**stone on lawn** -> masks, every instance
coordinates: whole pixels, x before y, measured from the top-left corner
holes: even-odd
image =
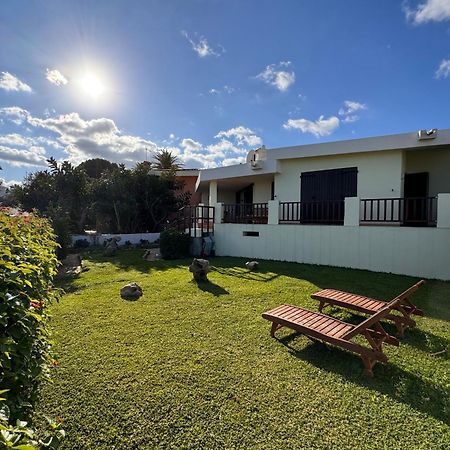
[[[208,281],[207,275],[211,270],[210,264],[208,260],[204,259],[200,259],[194,258],[194,259],[190,266],[189,265],[189,270],[193,273],[193,277],[195,281]]]
[[[259,268],[259,262],[257,261],[249,261],[245,263],[245,265],[249,271],[257,271]]]
[[[128,300],[136,300],[140,298],[143,294],[142,288],[136,283],[129,283],[121,288],[120,293],[121,297]]]
[[[144,260],[149,261],[153,261],[161,259],[160,253],[159,249],[149,249],[145,251],[142,257]]]
[[[119,236],[114,236],[107,241],[107,243],[106,247],[104,251],[104,256],[113,256],[117,253],[118,247],[118,243],[121,239],[121,237]]]
[[[82,258],[80,254],[68,254],[62,262],[62,264],[59,269],[59,276],[74,276],[79,275],[82,271]]]

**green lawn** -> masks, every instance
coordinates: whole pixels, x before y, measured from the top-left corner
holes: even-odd
[[[108,259],[97,254],[86,255],[85,271],[67,287],[67,293],[53,309],[52,330],[59,364],[53,371],[54,382],[44,387],[39,410],[50,416],[62,419],[67,433],[65,449],[183,449],[250,449],[447,449],[450,445],[450,366],[448,358],[450,307],[450,283],[431,281],[413,297],[428,316],[417,320],[418,328],[408,331],[399,347],[386,347],[389,363],[375,366],[375,377],[369,380],[362,375],[362,362],[357,356],[318,344],[283,328],[278,339],[269,338],[270,325],[260,314],[284,301],[316,310],[318,305],[308,296],[319,288],[330,287],[357,292],[387,300],[415,282],[415,278],[351,270],[289,263],[262,261],[260,273],[248,273],[241,258],[215,258],[211,260],[216,269],[210,274],[210,284],[199,286],[191,281],[187,260],[170,262],[145,262],[140,259],[142,251],[123,250],[118,257]],[[138,302],[126,302],[119,297],[120,286],[134,280],[144,288],[144,295]],[[353,322],[361,319],[332,308],[329,313]]]

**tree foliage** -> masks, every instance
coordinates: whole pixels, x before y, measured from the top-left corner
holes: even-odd
[[[48,160],[49,169],[28,174],[22,185],[13,186],[9,193],[9,201],[28,211],[35,209],[51,220],[57,233],[62,255],[69,242],[69,233],[81,233],[86,229],[95,229],[101,232],[124,233],[159,231],[172,213],[190,202],[189,194],[181,193],[181,185],[175,178],[176,157],[163,150],[160,163],[167,167],[162,174],[155,174],[153,164],[148,162],[139,163],[132,169],[100,159],[89,160],[75,167],[68,161],[59,163],[53,158]]]

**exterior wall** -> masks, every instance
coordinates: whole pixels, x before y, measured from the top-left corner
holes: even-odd
[[[194,206],[201,202],[201,195],[199,192],[195,192],[196,181],[197,179],[197,175],[191,176],[178,176],[177,174],[176,179],[179,181],[183,183],[183,188],[182,186],[181,192],[190,192],[191,194],[191,200],[190,204]]]
[[[222,256],[236,256],[287,261],[362,269],[436,279],[450,280],[450,252],[448,251],[450,239],[450,228],[423,228],[366,226],[268,225],[215,224],[216,254]],[[259,237],[243,236],[243,231],[259,231]]]
[[[429,172],[429,196],[435,196],[439,193],[450,193],[450,148],[446,149],[436,150],[423,150],[407,152],[405,158],[405,173]]]
[[[254,183],[253,198],[253,203],[264,203],[268,202],[271,198],[271,189],[272,179],[268,178],[262,178],[264,179],[258,180]]]
[[[236,201],[236,197],[235,192],[227,190],[228,191],[221,191],[219,186],[218,191],[218,202],[226,204],[234,204]]]
[[[402,179],[404,160],[403,151],[399,150],[392,151],[360,153],[317,157],[279,160],[280,172],[275,175],[275,194],[278,201],[300,201],[300,176],[302,172],[353,167],[358,167],[358,196],[362,198],[380,198],[401,197],[403,193],[403,183]]]

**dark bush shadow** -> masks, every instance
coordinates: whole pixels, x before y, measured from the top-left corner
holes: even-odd
[[[368,378],[363,375],[362,362],[358,356],[334,347],[330,347],[322,343],[313,342],[299,350],[295,348],[295,341],[300,335],[295,332],[277,340],[288,348],[290,353],[296,358],[306,361],[320,369],[338,374],[347,380],[368,389],[387,395],[394,400],[408,405],[414,409],[431,416],[446,424],[450,424],[450,400],[445,388],[434,384],[400,368],[391,363],[383,364],[377,364],[374,369],[374,378]]]
[[[196,284],[199,289],[205,292],[208,292],[212,294],[217,297],[224,295],[229,295],[229,292],[225,289],[218,285],[210,281],[198,281],[192,280],[191,282]]]

